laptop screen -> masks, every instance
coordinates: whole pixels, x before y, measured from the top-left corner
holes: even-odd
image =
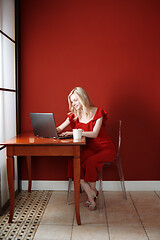
[[[58,134],[57,131],[54,117],[53,113],[30,113],[31,120],[33,129],[35,136],[39,137],[52,138],[58,138]]]

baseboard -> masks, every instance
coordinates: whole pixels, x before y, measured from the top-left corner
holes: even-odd
[[[125,186],[127,191],[160,191],[160,181],[125,181]],[[68,181],[32,181],[32,190],[67,190],[68,188]],[[103,181],[103,190],[106,191],[121,191],[121,186],[119,181]],[[28,181],[23,180],[22,183],[22,190],[27,190],[28,188]],[[97,181],[97,188],[99,187],[99,183]],[[74,184],[72,184],[72,191],[74,188]]]

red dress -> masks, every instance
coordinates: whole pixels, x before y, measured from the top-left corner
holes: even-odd
[[[98,172],[101,168],[103,166],[104,162],[111,162],[115,160],[116,154],[115,146],[110,138],[107,134],[104,127],[105,126],[105,122],[107,119],[107,113],[104,109],[100,108],[97,108],[97,110],[92,120],[91,120],[87,123],[83,123],[79,122],[79,119],[74,120],[74,114],[70,113],[68,115],[72,129],[77,128],[83,129],[85,131],[93,131],[94,125],[95,127],[96,120],[102,117],[103,117],[103,120],[101,128],[97,138],[86,138],[87,143],[85,147],[82,148],[81,153],[81,179],[84,179],[84,181],[89,182],[93,182],[97,181],[98,173]],[[67,174],[68,178],[72,178],[73,180],[73,163],[71,159],[69,159],[68,166],[68,172]]]

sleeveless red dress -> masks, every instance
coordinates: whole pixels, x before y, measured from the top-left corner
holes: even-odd
[[[94,125],[95,127],[96,120],[102,117],[103,117],[103,120],[101,128],[97,138],[86,138],[86,146],[83,147],[81,151],[81,179],[84,179],[84,181],[89,182],[93,182],[97,181],[98,173],[98,172],[101,168],[103,166],[104,162],[111,162],[115,160],[116,154],[115,146],[110,138],[107,134],[104,127],[107,119],[107,113],[104,109],[100,108],[97,108],[97,110],[92,120],[91,120],[87,123],[83,123],[79,122],[79,119],[74,120],[75,117],[73,113],[69,113],[68,116],[72,129],[77,128],[83,129],[85,131],[93,131]],[[73,163],[71,159],[69,159],[68,164],[68,170],[67,177],[73,179]]]

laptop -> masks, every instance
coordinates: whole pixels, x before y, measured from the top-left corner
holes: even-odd
[[[30,116],[34,133],[35,136],[37,137],[50,138],[63,139],[72,138],[72,136],[59,136],[57,131],[54,117],[53,113],[30,113]]]

